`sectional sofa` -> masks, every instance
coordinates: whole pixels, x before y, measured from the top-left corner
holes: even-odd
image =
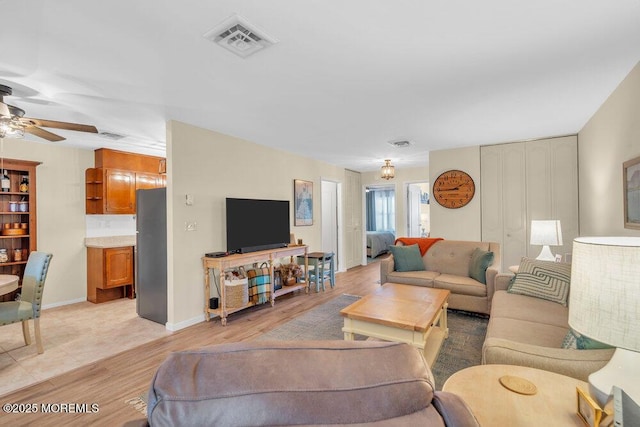
[[[602,368],[612,357],[614,349],[583,349],[561,348],[570,328],[568,324],[568,307],[555,302],[531,296],[506,292],[514,275],[510,273],[498,274],[496,278],[490,318],[482,351],[482,364],[507,364],[525,366],[546,370],[586,381],[589,374]]]

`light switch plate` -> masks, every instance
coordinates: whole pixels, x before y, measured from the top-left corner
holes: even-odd
[[[185,200],[185,204],[188,206],[192,206],[194,202],[193,194],[186,194]]]

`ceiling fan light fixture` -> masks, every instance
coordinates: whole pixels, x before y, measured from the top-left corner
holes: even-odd
[[[0,137],[5,138],[5,137],[14,138],[24,138],[24,127],[17,118],[1,117],[0,120]]]
[[[390,158],[385,160],[385,165],[382,166],[381,171],[381,178],[388,180],[394,178],[395,174],[395,168],[392,164],[391,166],[391,162]]]

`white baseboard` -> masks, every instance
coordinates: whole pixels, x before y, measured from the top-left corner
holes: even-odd
[[[42,306],[42,310],[68,305],[87,301],[85,296],[85,298],[80,298],[72,300],[54,303],[48,304]]]
[[[206,320],[203,312],[202,314],[192,318],[176,323],[171,323],[167,322],[165,325],[166,329],[170,331],[177,331],[199,323],[200,323]]]

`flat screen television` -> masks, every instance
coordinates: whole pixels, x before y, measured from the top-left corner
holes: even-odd
[[[288,200],[269,200],[234,198],[226,198],[226,227],[227,253],[243,253],[276,248],[286,247],[290,240],[290,212]]]

